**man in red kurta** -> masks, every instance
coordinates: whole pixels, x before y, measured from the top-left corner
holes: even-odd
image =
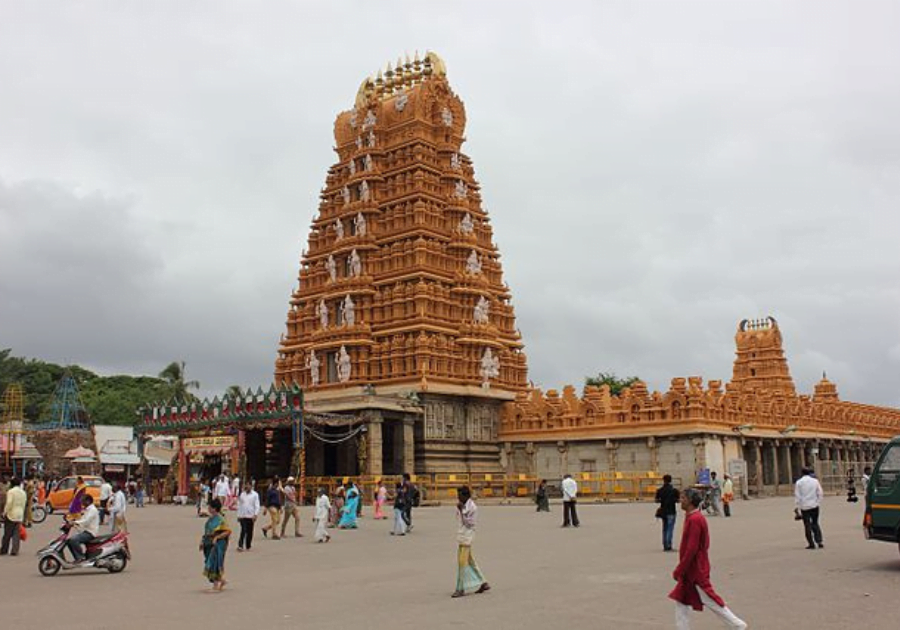
[[[677,584],[668,597],[676,601],[676,630],[690,630],[690,609],[701,611],[705,605],[721,618],[727,627],[737,629],[747,628],[747,624],[739,618],[726,606],[724,601],[715,591],[710,581],[710,567],[708,555],[709,541],[709,532],[706,520],[698,508],[702,501],[702,496],[696,489],[687,489],[681,495],[681,506],[686,514],[683,527],[681,544],[679,550],[679,563],[672,574]]]

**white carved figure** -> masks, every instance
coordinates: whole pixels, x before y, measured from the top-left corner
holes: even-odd
[[[355,159],[351,158],[348,164],[350,175],[355,175],[356,171]]]
[[[341,193],[343,198],[343,203],[345,206],[349,204],[350,200],[350,191],[348,187],[344,186],[342,189]]]
[[[316,355],[314,350],[311,350],[306,359],[306,366],[310,372],[310,381],[312,386],[318,386],[320,378],[320,362]]]
[[[460,158],[458,153],[452,153],[450,163],[452,169],[457,170],[461,168],[461,163]]]
[[[368,183],[365,181],[363,181],[360,186],[360,199],[363,201],[368,201],[370,196]]]
[[[473,318],[476,323],[481,324],[489,324],[489,317],[490,303],[484,296],[480,296],[479,299],[474,308]]]
[[[482,378],[482,388],[487,389],[490,387],[490,379],[495,378],[499,376],[499,371],[500,363],[498,358],[494,356],[490,348],[485,348],[481,361],[480,374]]]
[[[441,113],[442,121],[445,126],[450,127],[453,125],[453,116],[451,111],[448,107],[444,107]]]
[[[399,95],[395,101],[395,107],[396,111],[401,112],[404,110],[408,102],[408,94],[404,93]]]
[[[363,125],[364,129],[372,127],[376,124],[376,116],[373,110],[369,110],[365,118]]]
[[[321,326],[324,329],[328,327],[329,313],[328,308],[324,300],[325,299],[320,299],[317,308],[317,313],[319,317]]]
[[[459,227],[459,231],[464,234],[468,235],[474,233],[474,222],[470,214],[466,213],[463,218],[460,222]]]
[[[357,136],[356,143],[357,150],[361,150],[363,146],[363,141],[361,136]]]
[[[454,194],[455,197],[462,199],[466,198],[467,194],[467,186],[464,181],[460,180],[456,183]]]
[[[344,238],[344,228],[342,223],[340,219],[336,219],[334,223],[334,227],[336,234],[336,240],[340,240]]]
[[[349,269],[351,277],[357,277],[361,276],[362,270],[361,259],[355,248],[351,253],[349,260]]]
[[[346,350],[346,348],[342,345],[339,351],[337,362],[338,377],[340,382],[346,382],[350,379],[352,366],[350,357]]]
[[[472,250],[467,260],[466,267],[467,272],[474,275],[482,273],[482,264],[480,258],[475,250]]]
[[[357,235],[361,236],[365,236],[367,231],[367,223],[364,216],[361,212],[356,215],[354,222]]]
[[[327,261],[326,259],[325,267],[327,271],[332,282],[336,281],[337,267],[336,263],[334,259],[333,255],[329,254]]]
[[[355,326],[355,305],[349,294],[344,298],[343,307],[344,323],[348,326]]]
[[[376,143],[376,138],[374,133],[375,132],[370,130],[370,131],[367,137],[368,141],[368,146],[371,147],[375,147]]]
[[[368,154],[366,154],[363,159],[364,170],[369,171],[373,170],[373,162],[371,156]]]
[[[357,124],[358,114],[358,112],[355,106],[354,107],[351,111],[350,116],[350,124],[352,128],[355,128]]]

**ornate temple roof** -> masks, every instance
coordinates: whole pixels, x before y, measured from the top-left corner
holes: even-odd
[[[526,388],[526,362],[508,287],[503,282],[500,257],[470,158],[461,152],[466,124],[465,106],[449,85],[444,62],[432,52],[420,59],[400,61],[362,82],[352,108],[337,115],[334,127],[337,160],[327,173],[319,207],[301,261],[298,287],[291,296],[286,331],[279,346],[275,374],[276,383],[295,384],[310,392],[399,387],[420,391],[467,393],[509,399]]]

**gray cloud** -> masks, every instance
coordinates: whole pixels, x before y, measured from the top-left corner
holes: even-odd
[[[900,231],[900,88],[899,17],[892,3],[818,3],[814,12],[804,3],[567,4],[564,13],[545,3],[454,3],[422,9],[421,3],[315,5],[269,2],[266,9],[219,2],[182,4],[119,3],[114,11],[60,3],[53,10],[20,4],[6,6],[0,30],[0,303],[0,344],[29,355],[83,363],[101,370],[154,372],[179,357],[207,391],[269,380],[300,253],[330,163],[334,115],[350,106],[359,80],[404,51],[437,49],[448,63],[450,80],[468,107],[467,153],[472,156],[492,220],[536,384],[553,388],[601,370],[641,376],[660,389],[675,375],[730,378],[734,327],[741,318],[771,314],[780,320],[795,380],[806,392],[826,369],[845,399],[900,406],[900,252],[894,243]]]

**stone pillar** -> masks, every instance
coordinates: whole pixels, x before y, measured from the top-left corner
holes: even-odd
[[[382,436],[382,431],[383,419],[381,413],[377,411],[368,411],[363,415],[367,423],[367,446],[368,450],[367,457],[367,469],[366,474],[378,476],[383,473]]]
[[[188,458],[180,443],[179,442],[178,462],[179,466],[178,475],[178,489],[177,494],[181,496],[188,496],[189,467]]]
[[[611,440],[607,439],[605,445],[607,450],[608,468],[609,472],[616,472],[618,467],[617,454],[618,444]]]
[[[755,476],[756,476],[756,492],[758,497],[761,497],[763,493],[763,471],[762,454],[760,440],[756,439],[753,444]]]
[[[793,481],[793,473],[792,448],[791,444],[784,444],[785,453],[787,480],[787,484],[791,485]]]
[[[772,453],[773,471],[774,491],[776,496],[778,496],[780,487],[779,458],[780,445],[777,440],[771,444]]]
[[[649,450],[650,458],[650,467],[653,472],[659,472],[658,457],[658,446],[654,437],[650,436],[647,440],[647,445]]]
[[[414,431],[414,418],[406,417],[402,420],[403,428],[403,471],[411,474],[415,472],[415,454]]]

